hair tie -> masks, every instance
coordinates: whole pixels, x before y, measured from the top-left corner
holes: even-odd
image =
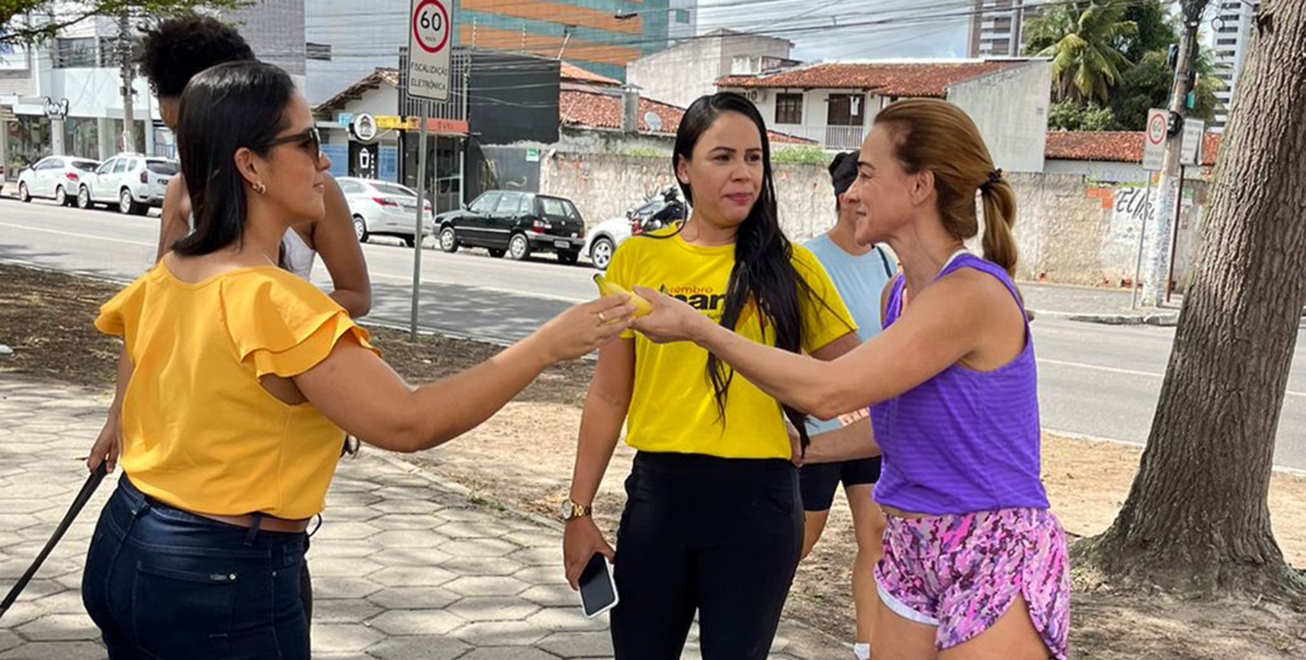
[[[1003,172],[1001,168],[997,168],[989,173],[986,181],[980,185],[980,190],[985,191],[990,190],[992,186],[1002,180]]]

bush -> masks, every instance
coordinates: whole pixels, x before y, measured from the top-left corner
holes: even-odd
[[[773,145],[772,162],[776,164],[800,164],[827,165],[832,161],[833,156],[821,148],[809,145],[787,146]]]
[[[1113,111],[1109,108],[1068,100],[1052,104],[1049,109],[1048,118],[1048,130],[1089,131],[1100,131],[1115,130],[1117,125],[1116,119]]]

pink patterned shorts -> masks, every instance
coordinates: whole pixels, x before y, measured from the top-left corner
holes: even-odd
[[[1070,590],[1065,535],[1057,519],[1046,509],[1003,509],[990,511],[912,519],[889,516],[884,539],[884,557],[874,569],[880,596],[888,609],[909,620],[937,627],[936,648],[943,651],[967,641],[991,627],[1020,595],[1025,599],[1033,623],[1053,657],[1064,660],[1067,652]]]

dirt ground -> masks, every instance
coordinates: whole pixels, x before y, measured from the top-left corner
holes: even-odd
[[[1306,615],[1254,601],[1184,601],[1162,595],[1121,594],[1077,587],[1073,596],[1071,641],[1073,658],[1122,660],[1136,658],[1251,659],[1306,658]],[[568,488],[582,401],[593,365],[580,362],[552,369],[493,419],[448,447],[411,457],[432,471],[510,507],[552,517]],[[14,348],[15,355],[0,359],[0,373],[18,372],[104,388],[111,387],[116,341],[99,335],[91,326],[97,306],[118,290],[118,286],[0,264],[0,343]],[[1110,524],[1126,495],[1138,463],[1139,449],[1129,446],[1045,436],[1044,477],[1055,512],[1071,536],[1081,537],[1099,533]],[[822,542],[800,568],[785,614],[845,639],[851,639],[850,563],[855,550],[847,504],[839,494]],[[406,333],[373,327],[376,342],[392,365],[413,383],[427,381],[482,360],[496,352],[495,346],[428,336],[410,342]],[[1271,486],[1270,503],[1277,540],[1291,565],[1306,568],[1306,479],[1277,473]],[[620,444],[595,505],[601,527],[613,533],[623,500],[621,486],[634,453]]]

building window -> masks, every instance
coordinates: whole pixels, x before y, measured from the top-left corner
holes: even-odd
[[[93,38],[58,38],[55,42],[54,58],[53,63],[55,68],[96,67],[99,60],[97,50],[97,40]]]
[[[775,123],[780,124],[800,125],[803,123],[802,114],[804,94],[776,94],[776,108]]]
[[[1236,38],[1228,38],[1224,39],[1217,39],[1216,45],[1220,46],[1231,45],[1236,45],[1238,41]]]
[[[97,118],[80,118],[68,117],[64,123],[64,154],[96,160],[100,159],[100,138]]]
[[[691,15],[689,9],[673,9],[674,22],[685,25],[690,24]]]
[[[305,44],[306,48],[305,58],[309,60],[328,61],[332,61],[332,46],[329,44],[323,44],[308,42]]]

